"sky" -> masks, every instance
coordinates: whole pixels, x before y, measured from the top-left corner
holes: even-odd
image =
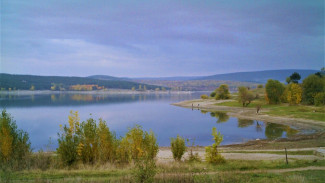
[[[76,76],[105,75],[124,77],[200,76],[234,72],[282,69],[313,69],[318,70],[325,65],[324,50],[324,16],[324,0],[236,0],[163,0],[119,0],[115,1],[103,0],[30,0],[26,1],[18,0],[1,0],[1,44],[0,73],[22,74]]]

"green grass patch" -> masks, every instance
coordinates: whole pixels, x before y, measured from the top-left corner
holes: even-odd
[[[273,116],[281,116],[295,118],[312,119],[310,120],[324,121],[325,123],[325,107],[319,107],[303,105],[295,105],[281,104],[275,105],[267,104],[261,99],[262,100],[257,100],[248,105],[247,108],[256,108],[257,104],[262,103],[264,103],[262,106],[262,111],[261,113],[267,114]],[[217,103],[214,105],[221,106],[238,107],[242,107],[242,104],[236,101],[228,101],[230,102]],[[263,112],[263,108],[268,110],[267,112]]]
[[[296,118],[313,119],[311,120],[324,121],[325,123],[325,107],[317,107],[300,105],[296,106],[283,105],[280,105],[272,107],[270,111],[266,112],[266,114],[277,116],[284,116]]]

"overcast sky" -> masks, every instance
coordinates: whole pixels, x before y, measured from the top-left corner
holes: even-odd
[[[280,0],[240,0],[236,1],[228,0],[221,1],[213,0],[183,0],[160,1],[154,0],[111,1],[101,0],[1,0],[1,55],[0,72],[5,73],[45,75],[85,76],[99,74],[117,76],[137,77],[158,76],[189,76],[208,75],[233,72],[278,69],[319,69],[324,66],[324,0],[294,0],[290,1]]]

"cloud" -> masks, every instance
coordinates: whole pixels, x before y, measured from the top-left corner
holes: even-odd
[[[27,1],[4,0],[1,8],[2,16],[2,30],[1,72],[37,74],[74,75],[109,74],[119,76],[162,76],[185,75],[204,75],[240,71],[293,68],[303,68],[318,69],[324,65],[324,1],[318,1],[189,1],[98,1],[94,2],[84,1],[57,1],[47,2],[39,0]],[[64,69],[72,66],[76,69]]]

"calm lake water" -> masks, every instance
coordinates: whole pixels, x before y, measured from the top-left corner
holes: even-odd
[[[239,119],[227,116],[225,113],[219,112],[210,113],[198,110],[193,110],[174,106],[169,104],[180,101],[198,98],[203,93],[181,94],[94,94],[73,94],[50,94],[28,95],[0,95],[0,102],[1,108],[5,108],[14,118],[19,128],[28,132],[34,150],[45,148],[51,138],[53,150],[57,147],[57,134],[59,131],[59,124],[68,124],[68,117],[70,110],[78,111],[82,122],[91,116],[96,119],[102,118],[106,121],[111,130],[116,132],[118,136],[126,134],[128,128],[138,124],[142,126],[144,130],[151,130],[157,135],[157,139],[160,146],[170,146],[170,137],[174,137],[178,134],[186,138],[195,139],[195,145],[209,145],[213,143],[211,134],[213,126],[224,135],[224,140],[222,144],[242,143],[253,139],[257,139],[286,137],[300,132],[294,127],[284,125],[260,121]]]

